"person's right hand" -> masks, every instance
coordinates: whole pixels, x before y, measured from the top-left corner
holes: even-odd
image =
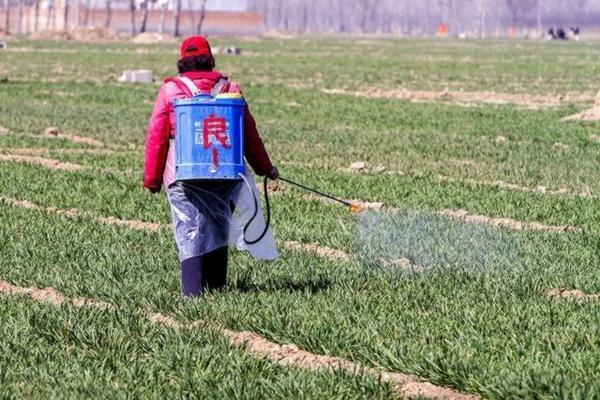
[[[268,178],[272,180],[277,180],[279,177],[279,172],[277,167],[275,166],[274,165],[272,169],[267,176]]]

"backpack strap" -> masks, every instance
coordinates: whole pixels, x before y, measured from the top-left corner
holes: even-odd
[[[215,96],[220,93],[223,88],[228,82],[228,81],[225,77],[224,79],[220,79],[213,87],[211,90],[211,95],[214,96]]]
[[[201,92],[197,86],[196,86],[192,80],[187,77],[183,76],[176,78],[185,85],[193,96],[195,96],[201,93]]]

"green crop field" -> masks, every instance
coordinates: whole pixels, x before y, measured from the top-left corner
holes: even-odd
[[[414,40],[335,38],[215,40],[214,45],[241,46],[242,56],[217,56],[217,67],[241,84],[267,146],[282,175],[347,199],[383,203],[383,208],[356,215],[283,184],[272,199],[273,223],[282,256],[274,262],[260,262],[232,249],[227,289],[187,302],[180,295],[178,253],[169,228],[170,214],[164,192],[155,197],[141,188],[145,131],[160,79],[176,73],[177,44],[69,43],[14,40],[0,54],[0,282],[24,288],[52,288],[71,299],[83,297],[112,304],[110,309],[79,307],[68,302],[53,307],[47,300],[0,290],[0,398],[393,398],[402,395],[392,384],[372,374],[278,362],[228,340],[222,330],[253,332],[274,343],[291,344],[313,354],[337,357],[380,371],[404,373],[458,392],[494,399],[600,399],[600,123],[561,120],[594,105],[600,71],[600,43],[588,42]],[[443,260],[436,268],[396,268],[382,261],[373,240],[400,257],[423,243],[420,261],[442,248],[467,255]],[[154,85],[117,83],[123,69],[151,68],[159,79]],[[399,220],[375,235],[360,235],[361,229],[373,229],[368,217],[388,219],[392,213]],[[163,313],[185,325],[185,329],[150,322],[145,313]],[[162,224],[157,230],[107,222],[107,218]],[[579,296],[551,296],[555,289],[581,290]],[[401,89],[418,95],[412,100],[392,94]],[[349,165],[364,160],[367,169],[350,172]],[[49,126],[61,132],[55,139],[43,134]],[[449,210],[468,212],[470,217],[452,218]],[[459,234],[472,239],[453,247]],[[73,137],[93,138],[99,142],[73,141]],[[460,102],[460,93],[472,94]]]

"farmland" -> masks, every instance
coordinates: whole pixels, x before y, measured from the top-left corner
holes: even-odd
[[[509,238],[515,255],[509,269],[472,270],[468,264],[421,272],[373,267],[357,238],[357,216],[338,206],[307,195],[283,183],[272,197],[274,226],[282,257],[267,264],[232,250],[227,289],[187,303],[180,297],[178,261],[164,192],[156,197],[140,189],[145,130],[158,85],[131,85],[116,83],[122,69],[149,68],[159,77],[175,74],[176,44],[136,45],[128,43],[68,43],[16,40],[0,56],[0,283],[0,382],[0,397],[117,397],[270,398],[393,398],[409,392],[365,369],[409,375],[444,388],[485,398],[600,398],[600,228],[600,122],[561,121],[565,117],[592,106],[598,89],[600,46],[592,42],[481,41],[311,38],[307,39],[215,40],[215,45],[237,45],[244,49],[240,57],[218,56],[217,67],[241,84],[268,148],[282,175],[349,199],[382,203],[381,213],[405,210],[453,217],[456,224],[483,224]],[[335,357],[363,366],[365,371],[336,368],[312,368],[301,362],[280,362],[223,332],[252,332],[271,342],[319,355]],[[18,291],[16,287],[56,289],[62,302]],[[111,307],[79,307],[77,297],[105,303]],[[156,323],[147,313],[171,317],[178,324]],[[362,171],[347,170],[355,160],[367,163]],[[49,126],[61,131],[55,138],[44,134]],[[583,292],[571,297],[563,289]]]

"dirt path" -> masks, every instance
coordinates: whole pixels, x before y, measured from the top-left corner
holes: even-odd
[[[561,120],[566,121],[600,121],[600,106],[596,106],[587,110],[585,110],[579,113],[565,117]]]
[[[546,292],[546,296],[550,298],[557,299],[562,299],[574,301],[579,301],[583,302],[592,301],[596,301],[600,300],[600,294],[587,294],[580,290],[558,289],[551,289]]]
[[[494,226],[506,228],[514,230],[521,230],[526,229],[540,231],[559,233],[574,232],[579,230],[578,228],[569,226],[557,226],[547,225],[537,222],[523,222],[509,218],[496,218],[483,215],[473,214],[463,209],[456,210],[446,209],[439,212],[439,214],[448,217],[453,220],[468,223],[488,224]]]
[[[509,218],[500,218],[470,213],[469,211],[462,209],[455,210],[449,209],[438,210],[432,212],[460,222],[484,224],[515,230],[521,230],[526,229],[530,230],[560,233],[575,232],[580,231],[580,228],[564,225],[559,226],[542,224],[538,222],[524,222]],[[398,208],[389,207],[379,202],[369,202],[356,199],[347,199],[345,200],[356,205],[364,209],[380,210],[390,212],[400,212]],[[336,201],[310,194],[301,194],[305,198],[329,204],[338,204]]]
[[[82,165],[68,162],[63,162],[59,160],[47,158],[36,156],[31,156],[12,154],[0,154],[0,161],[5,161],[23,163],[38,165],[47,168],[57,170],[73,172],[74,171],[80,171],[86,168]]]
[[[322,89],[322,92],[331,95],[346,95],[358,97],[377,98],[388,98],[405,100],[413,102],[433,102],[446,101],[464,105],[488,104],[497,105],[511,104],[528,108],[533,108],[556,107],[567,104],[588,102],[595,100],[593,95],[572,94],[560,95],[545,95],[521,93],[522,94],[501,93],[486,91],[451,91],[447,89],[439,92],[433,91],[428,91],[410,90],[402,88],[398,89],[386,90],[375,88],[366,88],[359,91],[355,91],[340,89]]]
[[[322,257],[329,259],[333,261],[348,261],[352,258],[349,254],[341,250],[331,248],[323,246],[316,244],[308,244],[295,241],[285,241],[284,244],[286,248],[293,250],[298,250],[311,253],[314,253]]]
[[[583,188],[579,193],[571,191],[565,188],[549,188],[545,186],[539,185],[535,187],[528,187],[500,180],[483,180],[468,178],[460,178],[439,174],[431,177],[441,182],[446,182],[463,184],[478,187],[495,187],[507,190],[541,194],[551,196],[560,196],[590,198],[600,198],[591,192],[589,188]],[[389,170],[384,166],[378,166],[372,169],[369,165],[365,165],[364,168],[357,169],[353,169],[349,167],[343,168],[337,168],[337,171],[350,174],[372,174],[374,173],[395,176],[416,176],[401,170]],[[448,162],[453,165],[466,166],[472,166],[477,164],[472,160],[459,160],[453,159]],[[284,162],[279,163],[281,164],[304,167],[305,168],[322,168],[322,166],[298,162]],[[600,143],[600,135],[591,135],[589,139],[590,143]]]
[[[420,381],[416,376],[399,373],[382,371],[353,362],[344,358],[316,354],[303,350],[292,344],[283,345],[270,341],[254,332],[246,331],[239,332],[216,326],[220,333],[227,338],[234,346],[242,348],[259,357],[268,359],[280,365],[313,370],[343,371],[353,374],[366,374],[389,384],[398,397],[408,399],[417,399],[422,398],[452,400],[477,400],[479,396],[463,394],[452,389]],[[50,287],[43,289],[32,287],[22,287],[14,285],[6,281],[0,280],[0,295],[23,295],[39,302],[57,306],[64,304],[71,304],[76,307],[81,308],[85,307],[106,310],[114,310],[118,308],[116,305],[90,298],[78,298],[72,299]],[[200,325],[209,326],[203,321],[197,321],[188,325],[182,324],[169,315],[149,312],[144,312],[151,323],[165,326],[172,329],[194,329]]]
[[[437,179],[443,182],[460,183],[475,186],[487,186],[514,191],[518,191],[531,193],[535,193],[552,196],[566,196],[586,198],[599,198],[588,191],[590,190],[584,190],[579,193],[571,192],[564,188],[558,189],[550,189],[544,186],[538,186],[534,188],[527,187],[499,180],[492,181],[486,180],[480,180],[464,178],[456,178],[444,175],[438,175]]]
[[[123,226],[131,229],[152,232],[156,232],[162,229],[171,229],[171,225],[135,220],[125,220],[116,218],[112,216],[97,216],[83,212],[77,209],[61,209],[54,207],[44,207],[27,200],[20,200],[4,196],[0,196],[0,201],[12,206],[52,213],[70,218],[86,217],[107,225],[112,225]],[[333,261],[347,261],[351,259],[350,255],[341,250],[329,248],[315,243],[303,243],[295,241],[286,241],[282,244],[287,248],[291,250],[313,253],[329,259]]]
[[[58,148],[36,147],[29,147],[25,148],[7,148],[1,149],[13,154],[34,156],[38,156],[50,153],[65,154],[99,155],[103,156],[108,155],[114,155],[120,153],[117,151],[108,149],[98,148]]]

